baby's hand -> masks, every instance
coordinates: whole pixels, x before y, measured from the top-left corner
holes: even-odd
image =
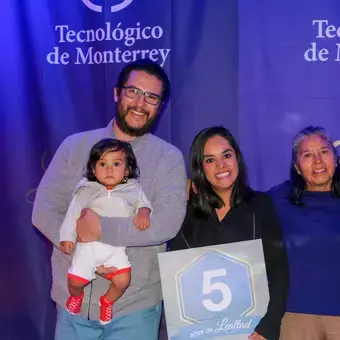
[[[75,246],[74,242],[70,241],[63,241],[61,242],[60,243],[60,250],[65,254],[70,255],[74,250]]]
[[[150,227],[150,217],[151,210],[148,208],[144,207],[139,209],[137,214],[134,219],[134,223],[139,230],[143,231]]]

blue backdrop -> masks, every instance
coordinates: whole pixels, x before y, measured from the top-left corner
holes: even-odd
[[[238,126],[239,140],[248,165],[251,182],[256,188],[266,189],[286,178],[291,155],[291,143],[294,135],[302,128],[308,125],[321,125],[328,129],[334,139],[340,139],[339,125],[340,121],[340,87],[338,82],[340,61],[337,44],[340,40],[340,34],[332,38],[325,34],[327,24],[322,24],[322,37],[319,37],[319,20],[327,20],[329,25],[334,25],[332,36],[335,28],[340,26],[340,3],[335,0],[316,0],[312,1],[292,0],[269,0],[255,1],[240,0],[238,9],[239,45],[239,97]],[[312,58],[312,51],[307,51],[315,44],[318,56],[321,49],[326,49],[329,53],[327,61],[325,55],[321,58]]]
[[[340,38],[335,32],[340,23],[340,5],[337,0],[327,0],[310,2],[291,0],[282,1],[264,0],[257,2],[242,0],[161,0],[100,0],[38,0],[32,1],[2,0],[0,15],[0,133],[2,162],[0,196],[1,218],[1,266],[3,278],[0,282],[0,301],[1,339],[52,339],[55,320],[54,307],[49,298],[50,281],[50,245],[31,227],[31,211],[36,187],[53,154],[60,143],[68,134],[104,126],[114,116],[112,92],[118,73],[125,63],[140,57],[149,57],[162,65],[169,73],[172,83],[172,101],[160,119],[155,133],[179,147],[187,158],[192,139],[200,129],[216,124],[221,124],[229,128],[239,140],[248,164],[250,181],[254,188],[264,190],[287,178],[291,141],[294,134],[305,125],[318,124],[325,126],[339,140],[339,86],[337,82]]]

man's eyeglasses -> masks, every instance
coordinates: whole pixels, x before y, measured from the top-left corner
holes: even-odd
[[[143,91],[135,87],[131,86],[126,86],[128,87],[123,87],[125,94],[128,98],[134,99],[138,99],[141,96],[143,96],[145,102],[151,105],[156,105],[160,102],[161,98],[161,96],[153,93]]]

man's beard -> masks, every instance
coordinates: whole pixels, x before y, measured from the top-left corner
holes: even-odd
[[[157,113],[153,118],[149,118],[150,113],[144,110],[142,112],[146,115],[147,119],[146,123],[143,127],[137,128],[131,126],[127,123],[126,118],[130,110],[139,111],[141,111],[131,106],[127,106],[125,109],[121,103],[117,103],[117,113],[115,117],[115,120],[117,125],[121,131],[131,136],[136,137],[141,136],[147,133],[151,130],[155,123],[157,118]]]

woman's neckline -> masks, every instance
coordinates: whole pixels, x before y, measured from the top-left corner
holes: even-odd
[[[332,197],[332,191],[310,191],[306,190],[305,192],[304,190],[303,196],[310,197]]]

